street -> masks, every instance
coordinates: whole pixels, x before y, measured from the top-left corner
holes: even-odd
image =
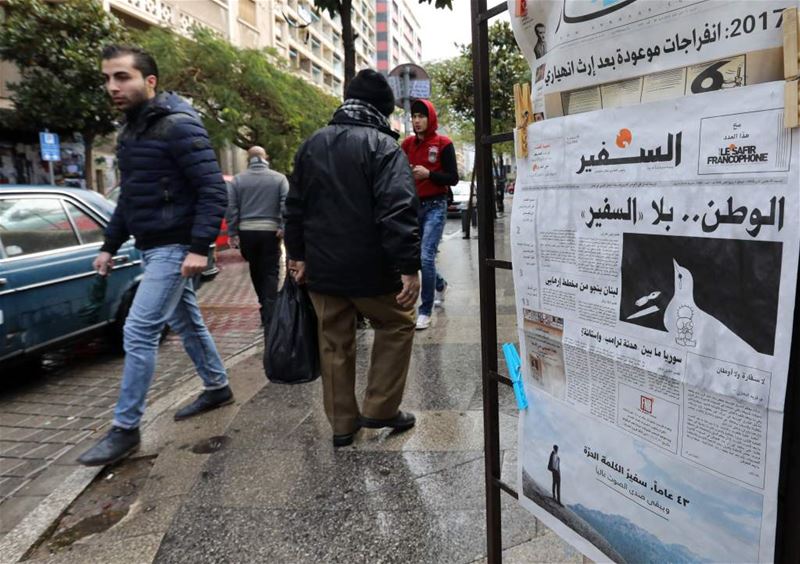
[[[417,333],[403,408],[418,414],[417,427],[404,434],[362,430],[352,447],[334,450],[322,408],[320,381],[295,387],[266,383],[261,366],[261,339],[256,302],[245,264],[234,249],[219,253],[220,275],[199,290],[201,308],[228,368],[237,403],[182,424],[171,421],[174,410],[201,389],[178,339],[171,334],[160,349],[158,372],[149,396],[141,451],[132,458],[102,472],[76,466],[74,459],[109,422],[123,362],[97,342],[53,354],[43,375],[24,382],[19,378],[5,384],[0,402],[0,477],[3,561],[114,562],[480,562],[485,556],[484,475],[477,252],[477,238],[463,240],[458,219],[447,221],[438,266],[450,284],[444,306],[435,312],[431,329]],[[505,561],[583,561],[581,557],[507,496],[503,499]],[[511,392],[501,386],[501,442],[504,480],[516,484],[516,406]],[[511,275],[498,271],[498,332],[501,343],[517,340]],[[371,332],[363,329],[358,336],[358,390],[363,390]],[[508,258],[507,224],[501,217],[497,226],[497,255]],[[51,537],[35,549],[36,541],[50,529]]]

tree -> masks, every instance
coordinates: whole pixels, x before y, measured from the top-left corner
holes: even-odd
[[[458,139],[473,141],[475,120],[474,107],[473,54],[472,45],[462,45],[460,56],[426,66],[432,80],[432,100],[436,106],[442,123],[448,127]],[[512,92],[513,84],[521,82],[531,82],[530,68],[520,52],[508,22],[499,22],[489,27],[490,106],[492,133],[501,133],[511,131],[516,127],[514,103]],[[493,150],[498,158],[494,161],[495,173],[498,177],[503,165],[503,153],[513,153],[513,142],[494,145]],[[468,211],[471,215],[472,192]]]
[[[0,58],[14,63],[20,68],[21,80],[9,86],[14,109],[4,117],[5,126],[16,129],[35,131],[45,129],[64,134],[78,132],[82,135],[85,151],[86,182],[91,188],[93,181],[91,173],[92,147],[96,138],[114,131],[115,113],[103,88],[103,79],[99,69],[99,55],[103,45],[120,40],[124,33],[116,19],[103,10],[101,3],[89,0],[65,0],[56,4],[39,0],[8,0],[6,4],[7,18],[0,30]]]
[[[530,68],[520,52],[508,22],[499,22],[489,27],[489,53],[492,133],[510,132],[515,126],[514,100],[512,92],[513,84],[532,80]],[[454,58],[430,64],[426,68],[431,76],[433,89],[432,97],[442,118],[443,123],[462,135],[474,139],[474,92],[475,88],[472,71],[472,45],[461,45],[461,54]],[[506,145],[500,149],[509,149]]]
[[[161,90],[173,90],[190,100],[203,119],[213,144],[218,150],[228,142],[245,149],[255,145],[263,145],[267,150],[276,169],[290,169],[293,156],[303,139],[328,121],[339,102],[316,87],[282,69],[270,51],[237,48],[211,31],[196,26],[190,39],[164,29],[153,28],[137,37],[138,42],[155,57],[159,64]]]
[[[342,39],[344,55],[344,90],[346,90],[349,83],[355,75],[355,36],[352,24],[352,0],[312,0],[317,9],[325,11],[326,9],[332,18],[339,16],[341,20],[342,28]],[[418,0],[420,4],[427,3],[429,4],[434,3],[436,8],[445,8],[452,9],[452,0]]]

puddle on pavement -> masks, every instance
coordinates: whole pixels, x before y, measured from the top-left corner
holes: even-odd
[[[190,450],[196,454],[210,454],[218,451],[224,448],[231,439],[227,436],[224,435],[220,436],[216,436],[205,439],[193,444]]]
[[[79,540],[94,534],[104,532],[122,520],[128,513],[145,483],[155,462],[155,455],[124,460],[116,465],[103,470],[72,504],[23,560],[34,559],[45,559],[60,552],[69,550],[70,546]]]

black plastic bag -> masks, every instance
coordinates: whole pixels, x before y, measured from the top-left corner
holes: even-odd
[[[316,316],[311,301],[305,288],[299,287],[291,276],[287,276],[283,286],[277,296],[269,325],[265,335],[266,339],[263,361],[264,369],[267,377],[271,382],[290,384],[306,383],[315,380],[320,374]]]

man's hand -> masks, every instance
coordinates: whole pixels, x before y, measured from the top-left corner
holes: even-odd
[[[110,273],[113,266],[113,262],[111,253],[106,252],[100,252],[97,256],[93,262],[93,269],[101,276],[106,276]]]
[[[424,180],[430,178],[430,172],[426,167],[419,165],[415,165],[417,166],[413,166],[412,171],[413,178],[416,180]]]
[[[288,262],[289,273],[293,278],[298,285],[305,284],[306,281],[305,276],[305,261],[296,261],[290,259]]]
[[[181,267],[181,275],[186,278],[190,278],[204,271],[208,264],[208,258],[207,256],[189,252],[186,257]]]
[[[396,296],[396,300],[399,305],[405,308],[412,308],[416,303],[420,288],[420,282],[418,273],[411,275],[401,275],[401,279],[403,284],[403,290]]]
[[[229,245],[231,248],[238,249],[240,248],[240,240],[239,236],[235,235],[229,237]]]
[[[279,228],[276,232],[276,237],[278,240],[282,240],[284,236],[284,230],[280,229]]]

